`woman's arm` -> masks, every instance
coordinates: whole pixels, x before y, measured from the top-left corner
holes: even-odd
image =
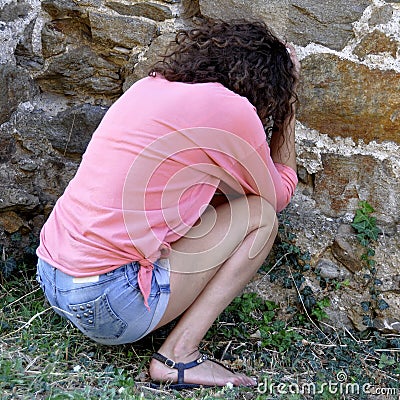
[[[296,99],[293,98],[291,104],[292,110],[292,114],[288,116],[282,125],[273,127],[272,135],[270,145],[272,160],[276,163],[284,164],[290,167],[296,172],[295,134],[295,109]],[[297,78],[294,87],[294,91],[296,91],[300,72],[300,64],[293,46],[286,44],[290,56],[293,63],[294,73]]]
[[[295,115],[294,113],[287,122],[286,120],[284,125],[280,127],[274,127],[271,139],[270,145],[271,157],[274,163],[278,163],[289,166],[291,168],[296,172],[296,164],[295,141]],[[294,104],[292,107],[294,108]]]

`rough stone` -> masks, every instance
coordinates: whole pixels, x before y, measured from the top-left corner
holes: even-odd
[[[36,158],[43,157],[45,152],[49,153],[49,149],[54,149],[58,151],[57,156],[61,154],[66,157],[73,157],[75,160],[75,155],[82,155],[86,149],[88,143],[91,137],[107,110],[105,107],[86,104],[69,107],[50,116],[42,111],[44,109],[38,108],[32,110],[19,112],[17,116],[19,123],[16,129],[18,139],[27,144],[30,139],[36,140],[36,147],[29,147],[29,152],[35,154]],[[24,169],[36,169],[24,155]]]
[[[182,18],[187,20],[189,26],[191,22],[190,19],[196,16],[200,16],[200,9],[199,0],[181,0],[182,10],[181,15],[180,15]]]
[[[10,211],[6,212],[0,213],[0,224],[7,233],[14,233],[18,231],[21,227],[26,226],[26,225],[25,221],[21,218],[16,213],[12,211]]]
[[[329,325],[339,329],[354,329],[354,325],[348,315],[345,309],[344,310],[342,306],[339,310],[336,306],[341,303],[339,300],[335,306],[331,306],[326,308],[324,311],[326,312],[328,321],[329,321]],[[332,299],[331,302],[332,304]]]
[[[29,70],[40,70],[43,66],[43,57],[36,55],[33,49],[32,39],[33,31],[36,22],[35,18],[27,25],[16,47],[14,54],[18,65],[25,68]]]
[[[38,167],[38,165],[34,160],[27,158],[23,158],[21,157],[18,161],[18,165],[20,169],[26,172],[31,172],[35,171]]]
[[[72,18],[81,18],[86,14],[85,11],[72,0],[42,0],[41,5],[44,10],[52,17],[55,19]]]
[[[6,4],[0,9],[0,21],[5,22],[11,22],[18,18],[22,18],[26,17],[32,8],[27,2],[19,0],[16,1],[18,2],[14,2]]]
[[[302,60],[302,78],[299,90],[300,102],[308,107],[301,107],[298,114],[299,120],[308,127],[315,129],[332,137],[338,136],[351,137],[355,140],[360,139],[367,143],[373,140],[381,142],[387,140],[400,143],[400,114],[398,105],[400,104],[400,74],[392,70],[383,71],[369,68],[341,58],[332,54],[313,54]]]
[[[112,16],[104,13],[90,12],[89,15],[93,39],[93,40],[105,45],[120,46],[130,49],[138,45],[148,45],[156,34],[157,28],[156,23],[141,19],[136,17],[124,16]]]
[[[63,155],[74,153],[79,154],[83,154],[91,138],[92,134],[97,127],[108,108],[86,104],[80,106],[76,106],[64,111],[58,113],[56,117],[47,121],[45,128],[45,132],[50,142],[54,148],[60,151]]]
[[[173,41],[175,34],[170,33],[159,36],[153,40],[147,51],[141,57],[139,62],[136,54],[132,57],[124,68],[123,73],[124,82],[123,86],[123,90],[126,91],[133,83],[142,78],[148,75],[149,69],[150,71],[152,65],[156,63],[166,51],[169,45]]]
[[[395,58],[399,47],[400,43],[391,38],[382,32],[375,29],[373,32],[365,36],[357,46],[353,52],[361,59],[365,59],[366,55],[373,54],[388,53]]]
[[[393,15],[394,10],[392,5],[388,4],[386,4],[381,7],[375,8],[372,12],[369,21],[368,21],[370,26],[375,26],[388,23],[391,19]]]
[[[107,6],[122,15],[136,16],[140,16],[145,17],[151,19],[155,21],[163,21],[173,17],[172,13],[169,7],[160,4],[149,2],[143,2],[132,4],[128,4],[120,3],[115,1],[106,2],[106,6]]]
[[[340,268],[336,264],[329,260],[325,259],[320,259],[316,265],[316,270],[319,271],[319,275],[323,278],[332,279],[336,279],[341,277],[341,273]]]
[[[363,267],[361,257],[364,252],[364,250],[359,243],[355,235],[337,235],[331,248],[332,252],[335,258],[345,266],[350,272],[354,273],[360,271]]]
[[[289,29],[290,35],[288,35],[288,39],[304,46],[312,42],[326,46],[336,50],[341,50],[354,35],[352,24],[360,18],[367,6],[372,3],[368,0],[355,1],[339,0],[330,0],[322,2],[317,2],[314,0],[291,0],[288,14],[290,22]]]
[[[315,260],[325,257],[325,254],[332,244],[341,222],[327,216],[320,212],[317,203],[309,197],[303,194],[302,185],[299,185],[295,195],[287,208],[279,214],[279,222],[289,221],[291,229],[297,236],[296,242],[301,249],[310,253]]]
[[[375,311],[376,315],[373,321],[375,328],[381,331],[391,333],[400,333],[400,321],[399,314],[398,310],[400,309],[400,298],[399,293],[387,292],[378,296],[379,298],[378,302],[382,302],[384,305],[384,307],[376,307]]]
[[[382,234],[378,238],[377,246],[374,246],[375,252],[374,259],[376,262],[376,279],[380,282],[379,289],[381,293],[391,292],[400,295],[400,271],[399,267],[400,251],[400,238],[399,231],[398,229],[389,235],[386,230],[382,230]]]
[[[0,164],[6,163],[11,160],[12,157],[15,152],[16,147],[14,138],[10,137],[0,137]]]
[[[349,212],[354,212],[358,207],[359,199],[368,201],[375,210],[375,215],[382,224],[394,225],[400,216],[400,181],[400,177],[395,169],[395,163],[389,168],[383,163],[371,156],[363,155],[344,156],[333,154],[322,154],[323,170],[315,174],[315,187],[313,196],[320,210],[327,215],[334,217],[341,216]]]
[[[43,56],[46,58],[57,55],[62,53],[66,50],[67,46],[66,35],[61,31],[55,27],[53,22],[47,22],[43,27],[41,34],[42,50]]]
[[[59,93],[85,100],[92,97],[104,101],[108,103],[118,97],[121,93],[121,82],[119,74],[119,67],[99,55],[87,46],[80,46],[62,54],[51,58],[47,69],[36,78],[42,90],[52,93]]]
[[[192,16],[201,12],[224,19],[248,17],[261,18],[283,38],[302,46],[313,43],[300,51],[303,67],[302,106],[299,115],[302,136],[297,140],[300,183],[291,204],[279,217],[290,225],[290,231],[297,235],[296,245],[311,254],[310,267],[304,274],[305,284],[311,287],[317,300],[329,295],[331,306],[326,310],[331,326],[366,329],[364,317],[368,314],[377,329],[395,333],[400,309],[399,235],[400,161],[393,141],[399,142],[399,90],[397,11],[399,1],[345,0],[318,2],[314,0],[169,0],[163,1],[83,0],[4,0],[0,12],[0,53],[4,71],[0,94],[0,125],[0,239],[8,254],[14,255],[28,245],[31,236],[37,234],[58,198],[74,175],[89,140],[106,109],[95,105],[110,105],[125,90],[135,81],[146,75],[150,67],[165,50],[173,36],[164,33],[193,25]],[[374,207],[383,233],[373,247],[375,251],[376,273],[360,268],[361,249],[350,225],[359,199],[368,200]],[[299,306],[296,289],[283,289],[277,282],[271,283],[266,275],[261,275],[248,287],[285,308],[288,303]],[[18,230],[23,238],[16,245],[9,237]],[[378,299],[386,301],[380,303],[371,298],[371,289],[377,289]],[[35,77],[43,90],[39,93],[29,76]],[[347,282],[334,289],[329,280],[342,281]],[[373,12],[367,22],[367,14],[360,18],[368,5]],[[360,41],[352,55],[353,39]],[[330,52],[349,45],[343,53]],[[329,47],[328,54],[321,54],[322,46]],[[179,13],[177,19],[171,19],[173,13]],[[371,309],[365,311],[366,302]]]
[[[91,42],[91,36],[90,27],[82,21],[70,18],[50,21],[44,24],[41,33],[42,52],[44,57],[47,58],[60,54],[66,51],[68,47],[80,47],[84,44],[89,46]]]
[[[38,197],[31,194],[21,188],[2,184],[0,187],[0,211],[6,211],[11,210],[17,207],[20,208],[22,207],[25,210],[32,210],[39,205],[40,202]]]
[[[312,255],[311,262],[312,267],[305,275],[307,284],[312,287],[316,296],[324,294],[318,283],[317,275],[327,278],[347,281],[346,285],[341,285],[339,289],[327,293],[332,304],[326,311],[328,315],[328,323],[336,328],[344,327],[363,331],[368,328],[367,323],[369,317],[373,326],[384,331],[396,333],[398,317],[400,306],[400,275],[398,265],[400,254],[400,238],[397,231],[386,232],[378,237],[378,241],[374,244],[376,267],[376,275],[371,279],[371,273],[368,269],[364,268],[360,259],[365,250],[359,243],[354,230],[350,225],[353,216],[346,216],[346,223],[341,222],[343,218],[326,218],[318,212],[318,207],[308,198],[303,196],[300,186],[285,214],[284,219],[290,222],[290,230],[297,235],[296,244],[304,251],[308,251]],[[261,277],[262,281],[258,280],[249,286],[250,290],[256,290],[269,299],[273,299],[279,303],[279,299],[286,296],[292,301],[296,302],[291,290],[283,289],[278,285],[266,282],[266,278]],[[375,282],[380,297],[389,304],[389,308],[381,310],[371,297],[370,290]],[[362,303],[369,304],[369,310],[363,309]],[[335,278],[339,269],[339,276]]]
[[[80,155],[88,141],[89,136],[95,128],[95,114],[86,108],[87,116],[80,115],[77,108],[71,107],[78,115],[75,121],[83,124],[83,128],[78,126],[74,127],[72,123],[74,116],[68,107],[64,113],[55,111],[53,115],[41,108],[29,108],[25,109],[21,107],[16,112],[15,118],[8,125],[8,129],[12,130],[18,144],[11,163],[3,165],[8,167],[3,171],[0,164],[0,188],[5,183],[12,188],[17,187],[24,193],[32,195],[36,200],[33,208],[24,195],[17,197],[13,190],[4,194],[4,203],[18,213],[22,211],[31,218],[39,213],[44,214],[47,208],[52,207],[74,175],[80,162]],[[58,149],[52,146],[52,142],[57,144],[56,133],[59,128]],[[86,109],[83,105],[82,115]],[[80,129],[86,129],[83,133]]]
[[[281,36],[300,45],[306,45],[313,42],[338,50],[342,49],[350,39],[354,37],[352,23],[358,20],[367,6],[371,4],[370,0],[359,0],[350,2],[346,0],[330,0],[322,2],[315,2],[315,0],[274,0],[270,1],[258,0],[250,2],[243,0],[225,0],[221,1],[211,0],[200,0],[200,9],[203,14],[214,18],[231,19],[245,17],[262,19],[269,25]]]
[[[287,35],[288,23],[288,0],[274,0],[268,1],[258,0],[250,2],[246,0],[200,0],[199,5],[201,14],[208,17],[226,20],[238,19],[243,17],[260,19],[264,21],[279,35],[283,37]]]
[[[34,82],[28,73],[23,69],[10,63],[0,65],[0,124],[1,124],[8,120],[17,107],[20,102],[26,101],[38,93],[38,89]]]

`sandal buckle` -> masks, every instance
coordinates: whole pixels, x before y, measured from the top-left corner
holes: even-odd
[[[167,367],[172,368],[170,369],[174,368],[176,363],[172,360],[170,359],[166,359],[164,363]]]
[[[208,359],[207,355],[203,354],[201,357],[196,360],[198,364],[200,364],[207,360]]]

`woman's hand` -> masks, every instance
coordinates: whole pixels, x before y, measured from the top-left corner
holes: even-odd
[[[293,64],[293,75],[294,75],[296,79],[295,86],[297,86],[300,76],[301,65],[298,59],[296,51],[293,45],[286,43],[285,45],[290,56],[290,58]]]

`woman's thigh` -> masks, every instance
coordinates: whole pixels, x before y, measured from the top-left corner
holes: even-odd
[[[210,209],[202,215],[200,223],[194,227],[182,238],[171,245],[170,264],[171,268],[170,277],[171,294],[166,312],[159,325],[161,326],[185,311],[200,293],[217,272],[220,266],[238,249],[249,233],[255,231],[261,226],[270,224],[272,232],[276,223],[276,214],[274,208],[264,200],[257,196],[244,196]],[[253,247],[262,249],[270,238],[267,231],[264,237],[260,237]]]

